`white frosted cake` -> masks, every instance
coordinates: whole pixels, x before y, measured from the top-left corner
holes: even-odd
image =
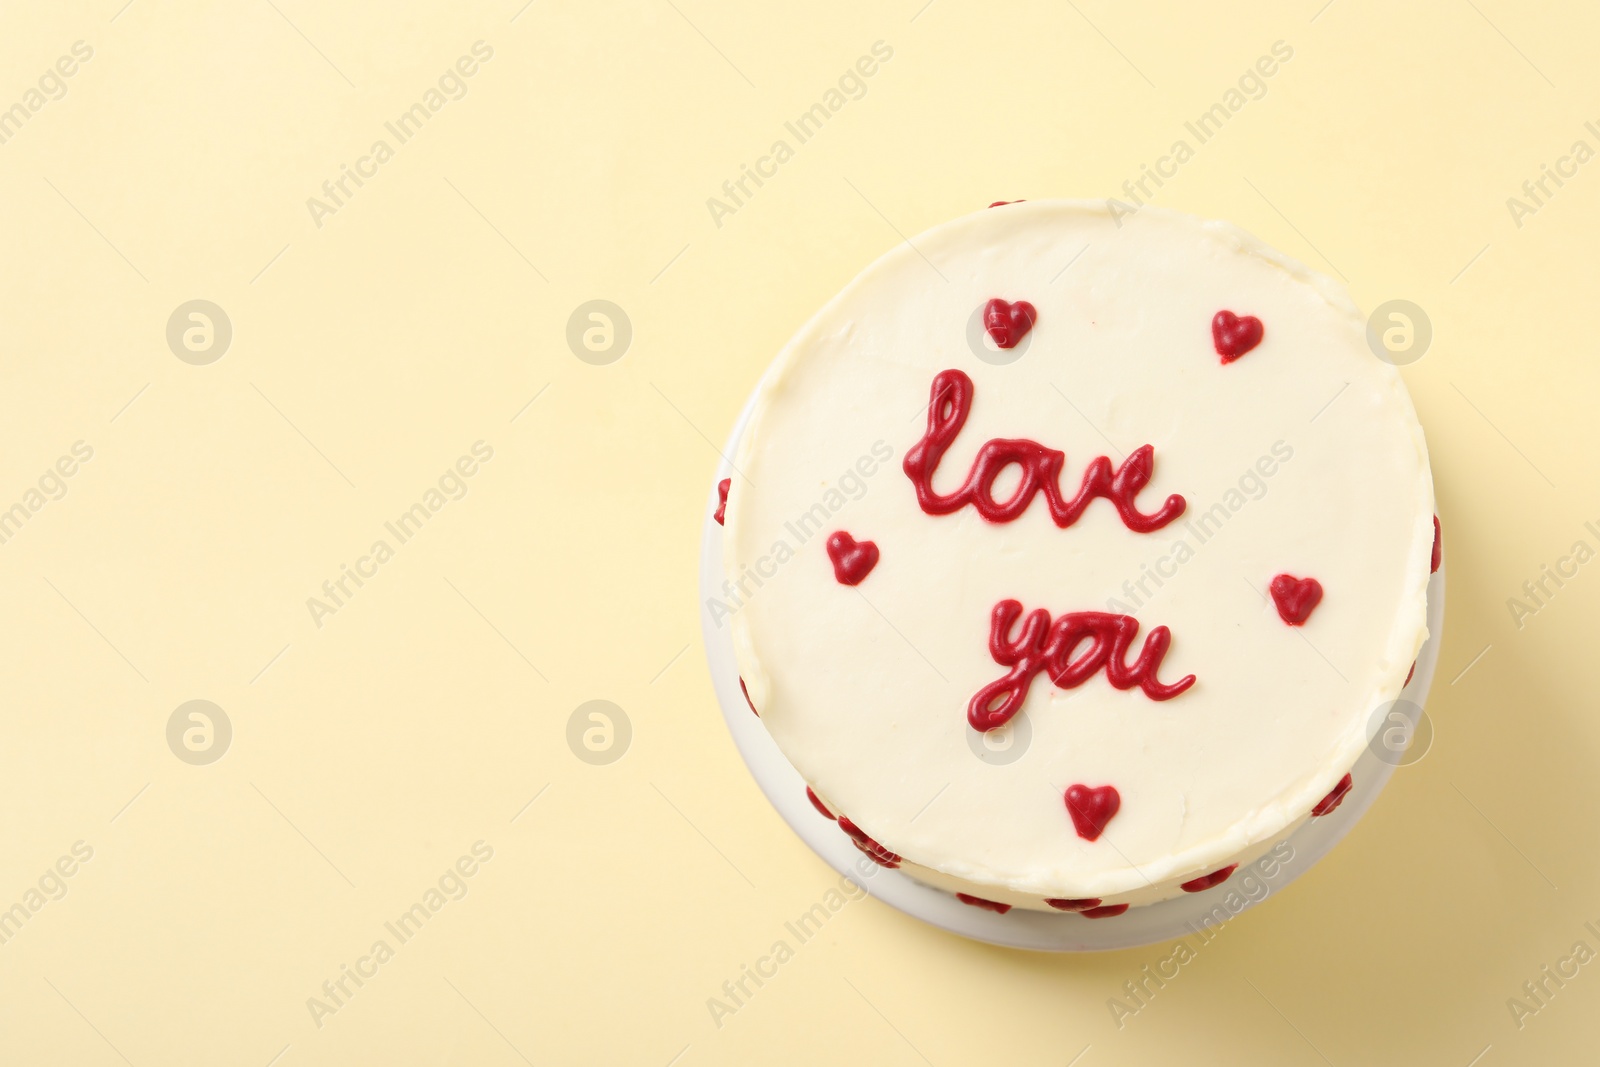
[[[895,248],[856,278],[796,334],[764,378],[724,492],[726,585],[709,610],[732,634],[745,694],[778,746],[810,785],[813,803],[869,856],[978,907],[1073,911],[1097,919],[1189,892],[1212,892],[1311,818],[1336,817],[1376,708],[1398,697],[1426,635],[1426,584],[1438,561],[1431,478],[1423,436],[1401,377],[1367,347],[1362,318],[1341,288],[1231,226],[1149,208],[1115,218],[1101,202],[1038,201],[1007,204],[954,220]]]

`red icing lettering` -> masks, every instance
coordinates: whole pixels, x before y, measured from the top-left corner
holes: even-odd
[[[956,896],[961,902],[1001,914],[1005,914],[1012,909],[1012,905],[1002,903],[958,892]]]
[[[969,703],[968,718],[973,728],[984,731],[1003,726],[1022,708],[1035,675],[1046,671],[1057,686],[1066,690],[1082,684],[1103,668],[1112,686],[1124,690],[1139,686],[1150,699],[1163,701],[1179,695],[1195,682],[1191,674],[1169,685],[1157,680],[1159,666],[1172,641],[1169,628],[1160,625],[1148,634],[1138,658],[1131,664],[1125,661],[1140,624],[1131,616],[1094,612],[1079,612],[1062,615],[1053,622],[1044,608],[1029,612],[1014,639],[1011,632],[1024,608],[1017,600],[1004,600],[994,607],[991,618],[990,652],[996,663],[1011,668],[1006,675],[980,689]],[[1088,648],[1076,657],[1072,655],[1087,640]]]
[[[1209,874],[1201,876],[1181,884],[1180,888],[1187,893],[1195,893],[1207,890],[1227,880],[1239,865],[1233,864]]]
[[[725,478],[718,483],[718,506],[714,514],[715,521],[720,525],[725,524],[725,512],[732,478]]]
[[[1343,776],[1330,793],[1325,796],[1312,810],[1310,814],[1314,817],[1319,817],[1330,813],[1336,809],[1351,790],[1353,782],[1352,775],[1348,773]]]
[[[1237,359],[1259,345],[1264,335],[1264,328],[1260,319],[1253,316],[1239,316],[1228,310],[1218,311],[1212,321],[1212,331],[1214,346],[1224,365]]]
[[[1308,619],[1323,597],[1323,588],[1315,578],[1299,579],[1287,574],[1279,574],[1273,578],[1270,584],[1270,593],[1281,619],[1288,625],[1301,626]]]
[[[1049,906],[1058,910],[1076,912],[1086,911],[1101,906],[1102,898],[1047,898],[1043,901]]]
[[[1120,809],[1120,794],[1113,786],[1091,787],[1076,783],[1065,791],[1065,802],[1077,833],[1081,837],[1092,842],[1100,837],[1105,827]]]
[[[839,531],[830,535],[825,547],[832,562],[837,582],[853,587],[863,581],[877,564],[881,555],[875,542],[867,541],[858,542],[846,531]]]
[[[946,515],[971,504],[987,522],[1007,523],[1024,514],[1036,494],[1043,491],[1053,522],[1060,528],[1070,527],[1097,496],[1113,503],[1126,527],[1137,532],[1154,532],[1180,516],[1186,505],[1183,496],[1170,495],[1158,511],[1147,515],[1138,510],[1135,498],[1152,477],[1154,448],[1146,443],[1114,470],[1108,457],[1098,456],[1087,467],[1079,491],[1070,501],[1064,497],[1060,482],[1066,454],[1027,439],[993,439],[981,446],[965,483],[948,495],[935,492],[931,482],[942,458],[962,429],[970,413],[974,390],[970,377],[958,369],[942,371],[933,380],[926,433],[906,454],[902,468],[914,484],[919,505],[927,515]],[[1007,501],[994,500],[993,485],[1010,464],[1021,468],[1021,482]]]

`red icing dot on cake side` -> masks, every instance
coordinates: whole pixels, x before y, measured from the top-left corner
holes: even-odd
[[[848,835],[859,850],[881,866],[892,869],[900,866],[902,857],[884,848],[866,834],[845,816],[841,815],[837,817],[838,826]]]
[[[1043,902],[1052,908],[1063,911],[1076,912],[1086,911],[1101,906],[1102,898],[1046,898]]]
[[[1153,447],[1147,444],[1134,451],[1114,472],[1108,457],[1099,456],[1088,464],[1078,493],[1069,501],[1064,498],[1060,482],[1066,454],[1026,439],[993,439],[981,446],[965,483],[951,494],[936,494],[931,484],[942,457],[962,430],[970,413],[975,388],[969,375],[953,368],[937,374],[932,382],[927,428],[922,438],[906,454],[901,467],[914,484],[920,508],[928,515],[951,514],[970,504],[989,522],[1005,524],[1024,514],[1036,494],[1043,492],[1054,524],[1064,529],[1074,524],[1087,506],[1099,496],[1114,504],[1125,527],[1144,534],[1161,528],[1183,514],[1186,504],[1182,495],[1170,495],[1158,511],[1147,515],[1139,511],[1134,499],[1152,477]],[[1022,480],[1004,504],[993,499],[994,483],[1007,466],[1019,466]]]
[[[1212,333],[1215,349],[1225,366],[1258,346],[1264,335],[1264,328],[1261,320],[1253,316],[1239,316],[1228,310],[1217,311],[1212,321]]]
[[[718,484],[718,493],[719,503],[714,515],[714,520],[720,525],[725,525],[725,512],[732,478],[724,478]]]
[[[857,542],[847,531],[837,531],[830,536],[825,547],[833,566],[837,581],[843,585],[854,586],[860,584],[878,563],[880,555],[877,545],[870,541]]]
[[[1091,842],[1099,838],[1107,825],[1120,809],[1120,795],[1113,786],[1092,787],[1081,784],[1074,784],[1065,791],[1065,803],[1077,833],[1081,837]]]
[[[990,654],[998,664],[1012,668],[1005,676],[981,688],[968,704],[968,721],[976,730],[987,731],[1004,725],[1022,708],[1035,675],[1046,670],[1059,688],[1068,689],[1082,684],[1104,667],[1108,681],[1116,688],[1126,690],[1137,685],[1152,700],[1166,700],[1181,694],[1196,681],[1191,674],[1169,685],[1158,681],[1157,672],[1172,639],[1167,627],[1157,627],[1150,632],[1137,659],[1131,665],[1125,660],[1140,625],[1134,617],[1097,612],[1077,612],[1060,616],[1052,623],[1048,612],[1041,608],[1028,613],[1015,640],[1010,635],[1023,607],[1017,600],[1004,600],[993,609],[991,619]],[[1085,640],[1091,641],[1088,650],[1071,657]]]
[[[1347,773],[1340,780],[1333,789],[1314,807],[1310,813],[1312,817],[1318,817],[1326,815],[1337,809],[1351,789],[1353,782],[1352,775]]]
[[[1300,579],[1287,574],[1279,574],[1273,578],[1270,584],[1270,593],[1281,619],[1290,626],[1300,626],[1308,619],[1323,597],[1323,588],[1315,578]]]
[[[1204,875],[1181,884],[1180,888],[1186,893],[1195,893],[1207,890],[1226,881],[1237,868],[1239,864],[1235,863],[1208,874]]]
[[[836,821],[836,818],[826,807],[811,788],[812,787],[806,786],[806,794],[810,802],[816,809],[820,813],[829,820]]]
[[[1012,909],[1012,905],[1002,903],[958,892],[956,896],[963,903],[995,912],[999,914],[1005,914]]]
[[[1089,918],[1102,918],[1119,916],[1125,913],[1130,907],[1129,903],[1114,904],[1091,908],[1078,913],[1084,917]]]

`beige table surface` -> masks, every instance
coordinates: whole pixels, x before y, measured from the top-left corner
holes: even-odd
[[[501,0],[447,4],[88,0],[6,7],[1,27],[0,155],[0,594],[4,738],[0,777],[0,1062],[7,1064],[967,1064],[1554,1064],[1594,1059],[1600,966],[1579,964],[1600,948],[1594,654],[1600,565],[1584,565],[1535,605],[1522,591],[1581,542],[1600,549],[1595,266],[1600,206],[1600,97],[1592,6],[1482,0],[1172,3]],[[1412,300],[1434,325],[1432,348],[1404,370],[1430,441],[1449,554],[1449,613],[1427,758],[1401,770],[1370,816],[1318,870],[1226,929],[1131,1014],[1109,1004],[1172,946],[1073,959],[1000,950],[943,935],[873,901],[852,902],[802,945],[784,927],[837,881],[769,809],[735,753],[715,708],[699,635],[695,566],[704,497],[723,437],[770,357],[816,306],[902,237],[997,199],[1118,195],[1149,166],[1169,171],[1153,202],[1232,221],[1349,284],[1358,303]],[[620,360],[594,366],[567,345],[568,318],[596,298],[623,309],[633,334]],[[631,732],[620,760],[586,764],[566,740],[575,708],[597,698],[621,707]],[[710,1003],[781,939],[794,953],[730,1014]],[[1238,106],[1203,144],[1185,125],[1230,99]],[[837,105],[804,144],[785,126],[816,104]],[[770,175],[733,203],[721,189],[758,162]],[[1267,78],[1244,77],[1279,42],[1293,54]],[[845,77],[881,41],[871,77]],[[406,538],[388,529],[419,503]],[[1159,163],[1182,138],[1193,158]]]

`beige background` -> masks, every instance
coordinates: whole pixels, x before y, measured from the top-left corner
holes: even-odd
[[[0,549],[5,745],[0,770],[0,909],[19,902],[78,840],[94,852],[0,949],[0,1062],[73,1064],[968,1063],[1544,1064],[1592,1059],[1600,965],[1587,966],[1519,1029],[1505,1003],[1600,924],[1593,649],[1600,565],[1585,568],[1519,629],[1505,603],[1599,521],[1594,320],[1600,164],[1588,164],[1517,227],[1505,202],[1600,120],[1595,16],[1587,6],[1483,0],[1179,3],[729,3],[716,0],[333,5],[294,0],[98,0],[7,9],[0,38],[0,109],[19,102],[78,40],[94,55],[0,147],[0,509],[20,501],[80,439],[94,454]],[[698,636],[695,561],[716,449],[772,353],[829,294],[903,236],[997,199],[1116,193],[1280,39],[1295,56],[1158,194],[1157,203],[1231,220],[1349,283],[1360,304],[1415,300],[1433,319],[1434,348],[1405,372],[1429,435],[1450,560],[1449,613],[1428,758],[1401,771],[1373,813],[1315,873],[1229,928],[1119,1030],[1106,1003],[1167,947],[1071,959],[963,943],[870,901],[850,904],[720,1028],[706,1005],[836,881],[765,805],[716,713]],[[705,203],[881,39],[894,58],[738,212],[715,225]],[[480,39],[494,58],[319,229],[306,205]],[[494,458],[319,629],[306,606],[480,439]],[[494,856],[320,1028],[306,1005],[480,839]],[[635,337],[619,363],[581,363],[564,341],[573,308],[599,297],[625,308]],[[609,767],[581,763],[565,741],[572,709],[600,697],[626,710],[632,746]],[[235,333],[221,360],[194,367],[167,348],[167,317],[192,298],[221,305]],[[223,759],[193,767],[167,747],[167,719],[192,698],[219,704],[234,728]]]

